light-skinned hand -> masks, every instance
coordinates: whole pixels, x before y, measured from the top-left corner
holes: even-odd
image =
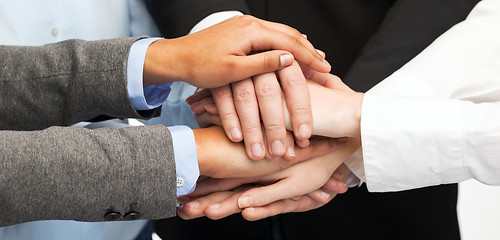
[[[295,151],[296,158],[290,159],[285,159],[280,157],[258,161],[253,161],[248,158],[243,143],[234,143],[229,140],[221,127],[214,126],[209,128],[193,130],[195,137],[200,175],[207,176],[214,178],[226,178],[262,176],[291,166],[299,162],[323,155],[341,148],[345,144],[335,139],[321,138],[315,139],[308,147]],[[288,144],[293,144],[293,138],[290,137],[291,142]]]
[[[208,179],[205,181],[198,183],[197,191],[192,194],[191,197],[187,197],[180,199],[182,204],[178,211],[178,215],[183,219],[187,220],[204,216],[214,220],[220,219],[239,212],[243,210],[238,205],[238,200],[243,193],[253,188],[263,187],[261,184],[247,184],[232,188],[237,185],[242,183],[243,179],[226,180]],[[259,208],[248,209],[244,217],[248,220],[257,220],[283,213],[294,212],[302,212],[318,208],[329,202],[338,194],[346,192],[348,187],[345,182],[350,172],[346,165],[341,165],[321,188],[307,194],[287,199],[278,200],[267,205]],[[203,195],[200,197],[194,197],[197,195]],[[225,189],[231,188],[229,191]],[[217,181],[220,183],[214,184]]]

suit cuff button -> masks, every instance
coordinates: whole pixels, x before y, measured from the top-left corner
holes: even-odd
[[[121,214],[117,212],[111,212],[107,213],[104,217],[104,219],[107,221],[113,221],[118,220],[121,216]]]
[[[124,219],[127,220],[136,220],[140,218],[141,214],[137,212],[130,212],[126,214],[125,213]]]

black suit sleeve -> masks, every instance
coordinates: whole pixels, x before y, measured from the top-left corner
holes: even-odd
[[[146,6],[151,15],[158,27],[164,37],[173,38],[182,36],[188,34],[192,27],[204,18],[213,13],[224,11],[236,10],[248,14],[249,12],[248,8],[244,0],[145,0]]]

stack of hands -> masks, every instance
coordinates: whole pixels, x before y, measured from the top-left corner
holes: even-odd
[[[244,16],[231,19],[200,32],[178,39],[169,40],[172,52],[186,48],[175,46],[199,39],[224,39],[225,44],[212,44],[208,41],[201,41],[207,45],[193,44],[191,51],[169,55],[182,57],[191,54],[203,54],[203,63],[192,63],[191,66],[205,66],[208,71],[188,69],[181,64],[172,64],[167,68],[154,68],[155,64],[144,64],[153,68],[145,70],[145,86],[155,84],[156,76],[165,77],[165,69],[170,70],[172,81],[181,80],[202,88],[187,100],[200,126],[206,128],[195,131],[200,177],[195,192],[177,199],[181,205],[177,212],[184,220],[205,216],[214,219],[218,219],[240,212],[247,220],[256,220],[281,213],[305,211],[317,208],[327,203],[337,194],[347,191],[346,181],[351,172],[343,164],[360,146],[360,116],[363,94],[354,92],[337,77],[329,73],[330,65],[326,62],[324,53],[315,49],[305,36],[293,29],[279,24]],[[247,31],[249,26],[254,30],[286,34],[290,42],[266,42],[260,47],[259,39],[244,39],[247,34],[241,33],[233,27],[235,23],[240,25],[241,31]],[[233,51],[244,41],[251,41],[252,48],[243,48],[240,53]],[[214,46],[228,48],[211,51],[203,51],[199,47],[209,48]],[[164,47],[160,41],[149,48]],[[208,54],[230,52],[224,56]],[[213,69],[221,69],[221,74],[214,74]],[[213,36],[215,32],[225,34],[220,36]],[[288,51],[278,50],[266,51],[270,49],[284,49]],[[241,80],[246,76],[254,76]]]

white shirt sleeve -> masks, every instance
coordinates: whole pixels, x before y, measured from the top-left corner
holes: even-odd
[[[475,7],[466,20],[452,28],[406,65],[366,93],[363,101],[361,125],[362,145],[362,157],[353,157],[346,162],[349,168],[367,184],[369,191],[396,191],[447,183],[454,183],[473,178],[487,184],[500,185],[500,97],[500,0],[483,0]]]
[[[214,25],[224,21],[230,18],[236,16],[240,16],[244,14],[238,11],[220,11],[222,12],[218,12],[211,14],[203,19],[194,26],[189,33],[190,34],[197,32]]]

